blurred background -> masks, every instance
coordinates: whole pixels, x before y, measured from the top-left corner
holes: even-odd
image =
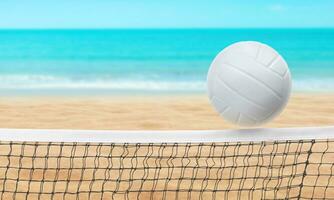
[[[180,1],[173,0],[163,3],[150,0],[135,2],[130,0],[122,1],[111,1],[99,0],[94,2],[85,0],[80,1],[72,0],[47,1],[33,0],[26,2],[4,0],[0,4],[0,90],[5,94],[23,94],[27,93],[52,95],[53,94],[83,94],[92,93],[96,94],[133,93],[163,93],[167,92],[196,93],[204,93],[206,74],[210,64],[215,55],[229,44],[242,40],[256,40],[270,45],[279,51],[287,61],[291,69],[294,80],[293,88],[295,92],[323,92],[334,91],[334,40],[333,1],[325,0],[320,3],[306,0],[302,3],[293,1],[273,1],[255,0],[249,5],[240,0],[231,2],[223,1],[208,1],[210,2],[184,0]]]
[[[149,0],[134,1],[130,0],[116,1],[60,0],[56,1],[42,0],[21,1],[17,0],[1,0],[0,5],[0,126],[4,127],[118,129],[209,129],[231,127],[214,112],[206,97],[206,75],[212,60],[223,48],[235,42],[243,40],[256,40],[272,46],[284,57],[289,65],[293,79],[293,94],[292,99],[285,112],[269,126],[292,126],[327,125],[333,122],[334,104],[334,11],[334,1],[330,0],[315,1],[263,0],[255,0],[250,3],[242,0],[224,1],[171,0],[166,2]]]

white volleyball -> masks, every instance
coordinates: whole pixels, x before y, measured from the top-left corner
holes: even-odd
[[[219,53],[213,61],[210,67],[207,78],[208,94],[211,102],[220,115],[228,121],[243,126],[254,126],[262,124],[269,121],[279,114],[287,104],[291,91],[291,75],[287,64],[281,55],[272,48],[267,45],[257,42],[249,41],[235,43],[229,46]]]

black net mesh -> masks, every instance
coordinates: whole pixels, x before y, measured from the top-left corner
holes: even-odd
[[[222,143],[152,144],[65,143],[0,142],[0,199],[6,199],[151,199],[311,199],[334,199],[334,180],[333,176],[334,164],[334,140],[302,140],[298,141]]]

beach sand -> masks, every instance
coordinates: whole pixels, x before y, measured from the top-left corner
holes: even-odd
[[[216,129],[239,128],[225,121],[215,112],[208,99],[205,95],[175,95],[173,96],[152,95],[148,96],[117,96],[83,97],[4,97],[0,98],[0,128],[23,128],[56,129],[104,129],[135,130],[145,130],[150,129],[163,130],[196,129],[202,130],[207,129]],[[334,124],[334,94],[294,94],[291,99],[286,109],[272,122],[264,126],[266,127],[283,127],[326,126]]]
[[[0,195],[5,199],[37,199],[41,198],[48,199],[52,198],[57,199],[76,199],[78,189],[80,199],[120,199],[137,197],[137,192],[124,192],[128,187],[135,191],[142,186],[148,191],[140,193],[140,199],[162,199],[164,194],[169,199],[175,199],[176,195],[175,191],[177,187],[185,189],[178,193],[180,199],[189,197],[188,188],[198,191],[192,193],[191,199],[212,199],[215,194],[217,198],[260,198],[266,192],[266,198],[286,198],[286,194],[292,197],[334,197],[333,190],[327,190],[325,186],[334,187],[334,182],[329,180],[328,174],[332,173],[332,165],[321,165],[321,171],[323,175],[319,176],[320,165],[312,163],[319,163],[319,155],[323,163],[330,163],[333,158],[332,153],[327,154],[315,153],[308,157],[308,152],[334,152],[327,141],[317,143],[312,147],[310,142],[296,141],[292,144],[286,143],[280,144],[269,143],[260,147],[261,143],[252,147],[253,156],[249,156],[248,144],[238,150],[238,156],[234,156],[236,146],[232,144],[214,147],[217,155],[223,152],[226,157],[223,163],[220,157],[207,159],[212,155],[210,147],[201,149],[201,159],[178,158],[170,160],[169,155],[173,155],[174,149],[173,145],[166,147],[161,154],[161,146],[154,147],[150,152],[168,156],[157,163],[156,157],[138,157],[139,152],[146,156],[148,147],[142,146],[141,150],[137,152],[133,146],[125,151],[123,145],[113,147],[108,144],[101,145],[92,143],[88,146],[84,144],[76,145],[73,154],[73,144],[64,145],[62,151],[59,144],[14,143],[0,142],[0,175],[7,178],[0,180],[0,186],[5,192]],[[238,128],[226,122],[214,111],[206,97],[198,95],[178,96],[131,96],[106,97],[14,97],[4,97],[0,99],[0,128],[39,128],[62,129],[147,129],[215,129]],[[282,114],[276,119],[264,127],[291,127],[322,126],[334,125],[334,95],[295,94]],[[169,166],[184,166],[184,163],[190,163],[184,174],[176,169],[173,173],[174,180],[166,180],[170,175]],[[300,175],[304,173],[306,158],[311,164],[307,168],[307,173],[315,175],[302,180]],[[178,178],[182,177],[192,177],[195,169],[197,178],[192,183],[184,179],[180,185]],[[199,149],[196,145],[189,151],[189,155],[197,155]],[[224,166],[231,165],[240,167],[206,168],[207,164],[212,167],[220,164]],[[248,179],[241,182],[237,177],[243,177],[245,168],[248,174]],[[215,181],[220,173],[225,178],[217,186]],[[118,166],[130,167],[135,163],[138,168],[119,170]],[[216,187],[222,190],[232,190],[228,193],[210,191]],[[91,179],[103,180],[110,176],[105,185],[100,181],[91,182]],[[106,171],[110,161],[113,163],[113,170]],[[162,192],[167,183],[171,192]],[[252,191],[254,180],[259,189]],[[112,193],[112,188],[118,188],[119,193]],[[214,181],[205,181],[202,177],[212,178]],[[281,190],[272,190],[269,188],[278,186]],[[157,168],[160,179],[156,181],[156,172]],[[113,151],[111,160],[105,158]],[[210,190],[200,193],[204,186]],[[305,185],[310,185],[300,189],[301,181]],[[243,192],[237,193],[240,187],[244,188]],[[146,173],[146,181],[140,181]],[[132,177],[138,181],[126,181]],[[246,166],[258,164],[257,168]],[[157,192],[151,193],[152,188],[156,188]],[[120,182],[114,181],[120,178],[125,181]],[[181,154],[184,147],[178,147]],[[102,188],[107,191],[102,196]],[[201,164],[203,169],[195,167]],[[101,157],[96,157],[97,151]],[[48,161],[44,158],[48,154]],[[20,157],[23,151],[25,156]],[[87,181],[78,181],[83,178]],[[73,192],[64,194],[64,191]],[[211,173],[207,174],[208,168]],[[229,177],[236,179],[225,179]],[[260,189],[264,187],[269,190]],[[100,168],[96,168],[97,163]],[[30,193],[25,192],[29,189]],[[51,148],[49,152],[47,147]],[[35,169],[31,170],[33,165]]]

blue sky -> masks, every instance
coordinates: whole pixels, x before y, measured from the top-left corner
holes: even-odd
[[[113,0],[0,0],[0,28],[41,28],[45,29],[52,28],[168,28],[172,27],[177,28],[198,28],[213,27],[217,28],[232,27],[236,28],[243,27],[334,27],[334,0],[230,0],[228,1],[222,0]]]

